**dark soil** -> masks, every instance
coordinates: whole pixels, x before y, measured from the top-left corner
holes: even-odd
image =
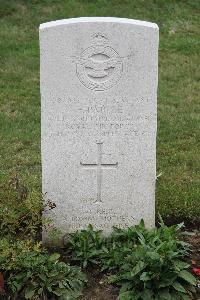
[[[97,270],[92,269],[87,271],[88,282],[87,286],[84,291],[82,297],[80,297],[80,300],[116,300],[118,297],[118,289],[115,287],[111,285],[107,284],[104,283],[104,275]]]
[[[200,232],[194,231],[191,236],[187,236],[186,239],[192,246],[192,250],[191,259],[192,260],[194,261],[196,265],[200,267]]]
[[[172,216],[170,216],[163,218],[164,223],[168,226],[179,224],[183,222],[186,229],[191,232],[196,230],[200,231],[200,218],[196,219],[187,218],[186,220],[186,218],[170,215]],[[158,217],[156,220],[156,226],[159,227],[159,223],[160,221]]]

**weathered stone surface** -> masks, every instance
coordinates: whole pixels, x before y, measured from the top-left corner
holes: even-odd
[[[78,18],[47,23],[40,25],[41,76],[42,130],[42,177],[43,193],[46,201],[50,200],[56,204],[56,208],[45,212],[63,232],[70,232],[84,228],[90,223],[107,233],[111,231],[112,225],[127,226],[138,223],[142,217],[148,226],[154,226],[156,159],[157,80],[158,28],[156,24],[135,20],[112,18]]]

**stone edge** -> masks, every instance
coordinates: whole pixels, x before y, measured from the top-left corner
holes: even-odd
[[[58,20],[44,23],[40,24],[39,30],[43,30],[47,28],[65,25],[72,24],[96,22],[99,23],[114,23],[129,24],[138,26],[142,26],[152,28],[159,30],[158,24],[145,21],[143,21],[132,19],[125,18],[109,17],[82,17],[78,18],[73,18]]]

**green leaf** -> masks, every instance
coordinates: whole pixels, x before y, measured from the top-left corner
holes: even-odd
[[[143,281],[147,281],[151,280],[151,278],[148,273],[149,272],[143,272],[140,277],[140,280]]]
[[[141,298],[147,300],[152,300],[153,298],[153,293],[150,289],[146,289],[142,291],[141,294]]]
[[[182,285],[178,282],[174,282],[172,285],[174,288],[176,290],[183,293],[186,293],[186,291]]]
[[[182,278],[183,279],[193,285],[196,285],[197,282],[194,276],[189,272],[185,270],[182,270],[182,271],[178,273],[178,277]]]
[[[165,300],[171,300],[171,296],[168,289],[165,289],[158,292],[158,299]]]
[[[53,293],[57,296],[59,297],[63,295],[65,291],[63,290],[65,289],[60,288],[56,288],[56,291],[55,289]]]
[[[191,300],[191,297],[187,295],[184,295],[183,293],[182,298],[184,300]]]
[[[42,295],[43,289],[43,288],[40,288],[37,293],[40,295],[41,293]]]
[[[87,262],[86,258],[83,262],[83,268],[86,268],[87,266]]]
[[[52,292],[52,288],[49,284],[47,287],[47,290],[51,293]]]
[[[58,261],[59,257],[60,259],[60,254],[56,253],[54,253],[49,257],[49,261],[54,262]]]
[[[46,281],[47,277],[43,274],[38,274],[38,275],[40,278],[41,279],[44,281]]]
[[[112,275],[108,276],[106,281],[109,283],[114,283],[120,280],[122,278],[118,278],[120,277],[116,275]]]
[[[150,259],[155,260],[160,260],[160,255],[158,253],[154,252],[147,252],[146,254]]]
[[[141,262],[138,262],[136,266],[135,266],[131,272],[131,276],[135,276],[136,275],[145,268],[145,265],[143,261],[139,261]]]
[[[25,297],[26,299],[30,299],[34,296],[35,292],[36,291],[32,288],[27,288],[25,291]]]
[[[137,293],[131,291],[127,291],[127,292],[120,293],[119,298],[119,300],[136,300],[140,299],[140,294],[137,295]]]
[[[190,285],[191,286],[187,286],[187,290],[193,293],[197,292],[196,291],[196,286]]]
[[[191,266],[189,264],[183,261],[177,260],[179,261],[177,261],[174,263],[175,267],[179,269],[180,270],[189,268]]]
[[[132,283],[133,282],[128,281],[130,282],[126,281],[128,282],[123,283],[121,289],[120,290],[120,294],[125,293],[123,292],[131,291],[133,286]]]

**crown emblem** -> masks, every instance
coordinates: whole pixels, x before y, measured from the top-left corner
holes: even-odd
[[[108,38],[104,35],[100,33],[94,33],[96,34],[92,35],[92,39],[94,44],[99,45],[103,45],[108,43]]]

